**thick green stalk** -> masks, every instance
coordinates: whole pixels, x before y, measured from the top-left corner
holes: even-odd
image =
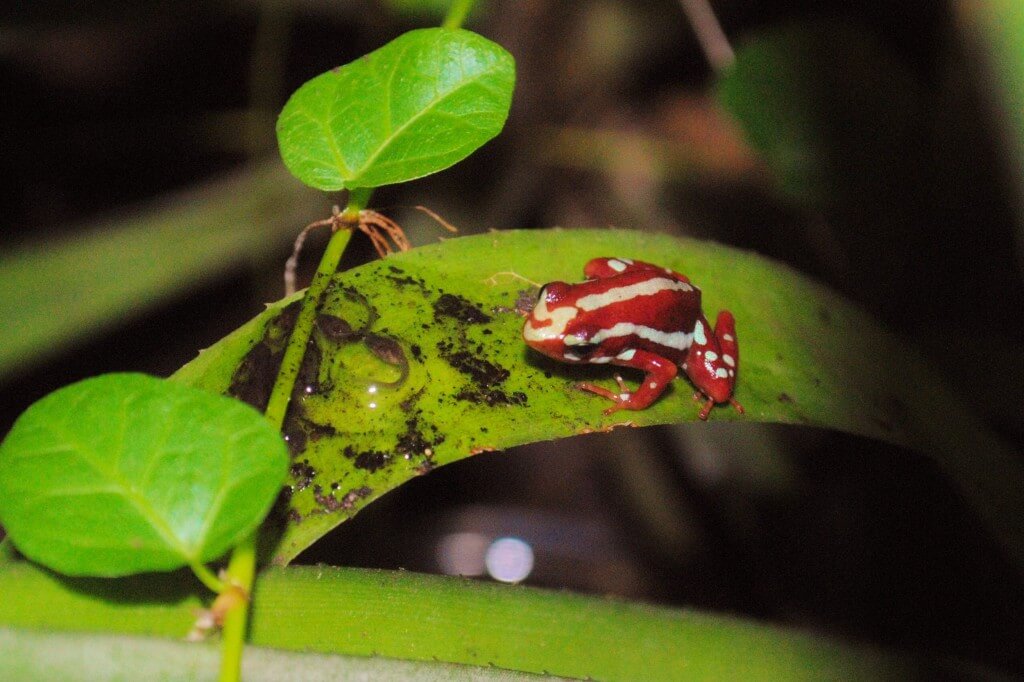
[[[330,653],[464,664],[603,680],[654,680],[994,679],[988,672],[938,656],[913,657],[840,642],[823,636],[723,615],[626,603],[608,599],[400,571],[395,572],[311,566],[267,569],[259,574],[252,614],[251,644],[283,650]],[[198,601],[181,574],[147,574],[116,581],[61,577],[24,561],[0,566],[0,626],[47,632],[63,631],[121,633],[179,638],[193,620]],[[0,645],[0,679],[23,679],[11,675],[11,658]],[[299,663],[294,678],[312,677]],[[144,655],[126,639],[125,649]],[[398,674],[375,679],[404,679]],[[67,654],[56,649],[54,658]]]
[[[442,24],[442,27],[452,29],[461,27],[467,15],[475,3],[475,0],[453,0],[452,4]]]
[[[256,533],[234,549],[227,570],[230,586],[242,589],[243,598],[229,607],[224,617],[222,632],[222,650],[220,674],[220,682],[236,682],[240,679],[242,654],[244,647],[252,590],[255,576],[256,558]]]
[[[337,268],[351,236],[351,229],[337,229],[332,236],[307,291],[286,348],[265,413],[268,420],[279,429],[283,426],[290,399],[321,302],[321,298]],[[220,682],[236,682],[240,679],[241,659],[245,638],[248,615],[248,605],[251,596],[256,566],[257,532],[233,550],[227,570],[228,588],[238,588],[245,599],[231,605],[225,615],[222,634],[223,642]],[[348,205],[340,217],[343,223],[354,225],[359,219],[359,213],[366,206],[373,189],[361,188],[350,191]]]

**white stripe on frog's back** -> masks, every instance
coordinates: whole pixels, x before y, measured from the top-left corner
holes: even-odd
[[[576,306],[585,311],[593,311],[611,304],[628,301],[641,296],[650,296],[665,291],[693,291],[693,285],[668,278],[658,277],[649,279],[627,286],[612,288],[600,293],[583,296],[576,301]]]
[[[590,344],[599,344],[607,338],[635,335],[663,346],[682,351],[688,349],[692,343],[693,333],[675,332],[665,332],[643,325],[639,325],[627,322],[620,322],[609,328],[600,330],[586,341]]]

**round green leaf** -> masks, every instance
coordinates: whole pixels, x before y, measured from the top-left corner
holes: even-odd
[[[294,175],[307,184],[328,191],[398,183],[431,174],[455,164],[500,132],[508,115],[516,70],[512,56],[498,45],[474,33],[460,29],[431,28],[409,32],[356,61],[313,78],[297,90],[286,104],[277,122],[278,143],[285,163]]]
[[[110,374],[81,381],[42,398],[21,415],[0,447],[0,520],[21,553],[53,569],[71,575],[114,576],[173,568],[215,559],[246,537],[264,518],[286,474],[288,459],[285,445],[276,430],[257,411],[237,401],[186,386],[138,374]]]

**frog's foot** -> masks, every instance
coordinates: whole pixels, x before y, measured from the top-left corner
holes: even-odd
[[[587,383],[576,385],[581,389],[595,393],[613,401],[615,404],[603,412],[607,415],[622,409],[643,410],[652,404],[663,392],[676,376],[677,368],[675,364],[667,359],[647,351],[632,349],[628,349],[616,355],[611,361],[613,364],[644,371],[644,378],[635,391],[630,391],[620,376],[614,375],[620,390],[617,394],[603,388]]]
[[[716,404],[712,398],[707,397],[702,393],[698,391],[693,394],[694,401],[703,404],[697,416],[702,420],[706,422],[711,411]],[[744,414],[745,411],[742,405],[732,398],[728,398],[728,403],[740,414]]]
[[[609,415],[621,409],[638,409],[631,406],[631,401],[633,394],[629,389],[620,374],[613,375],[619,387],[619,392],[617,393],[605,388],[589,382],[582,382],[575,384],[575,388],[601,396],[616,403],[603,411],[603,415]]]

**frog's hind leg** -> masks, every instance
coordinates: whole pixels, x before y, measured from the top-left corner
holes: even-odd
[[[715,324],[714,333],[718,340],[721,352],[721,358],[726,367],[727,374],[731,384],[729,402],[738,413],[743,414],[745,409],[730,395],[735,386],[739,363],[739,357],[738,342],[736,334],[735,319],[731,312],[727,310],[719,311]]]
[[[576,384],[576,388],[594,393],[613,401],[615,404],[603,411],[607,415],[622,409],[639,410],[645,409],[661,395],[677,374],[677,367],[673,362],[656,354],[641,350],[628,349],[620,353],[609,361],[613,364],[642,370],[645,374],[643,381],[635,392],[630,392],[619,374],[615,376],[621,392],[617,393],[588,382]]]

